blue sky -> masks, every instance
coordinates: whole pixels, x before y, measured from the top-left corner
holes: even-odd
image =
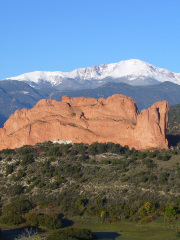
[[[37,71],[69,71],[83,67],[88,67],[105,63],[106,64],[131,59],[139,59],[159,67],[166,68],[171,71],[176,72],[180,72],[180,1],[178,0],[77,0],[7,0],[5,1],[0,1],[0,79],[16,76],[26,72]]]

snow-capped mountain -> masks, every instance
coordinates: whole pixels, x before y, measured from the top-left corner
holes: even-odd
[[[102,85],[108,82],[124,82],[133,85],[141,86],[144,85],[152,85],[160,83],[160,82],[169,81],[180,85],[180,73],[174,73],[162,68],[159,68],[147,63],[140,60],[134,59],[125,61],[121,61],[117,63],[105,64],[84,68],[77,69],[70,72],[65,72],[57,71],[53,72],[43,71],[38,71],[27,73],[14,77],[7,78],[4,80],[16,80],[25,82],[32,86],[39,88],[42,87],[55,87],[63,90],[70,89],[74,90],[77,89],[90,88],[94,88]]]

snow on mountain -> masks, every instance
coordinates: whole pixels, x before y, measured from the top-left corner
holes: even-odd
[[[3,80],[16,80],[23,81],[29,83],[33,83],[37,84],[40,82],[49,82],[52,86],[56,86],[66,82],[68,78],[77,82],[75,83],[78,84],[78,79],[80,83],[81,81],[81,85],[87,81],[89,85],[91,81],[93,85],[95,81],[102,85],[107,81],[106,78],[111,78],[118,82],[122,80],[118,78],[127,78],[130,85],[135,79],[139,78],[145,82],[147,78],[155,80],[159,82],[169,81],[180,85],[180,73],[174,73],[162,68],[159,68],[147,63],[140,60],[134,59],[130,59],[132,60],[121,61],[117,63],[105,64],[84,68],[77,69],[70,72],[65,72],[57,71],[53,72],[43,71],[38,71],[27,73],[14,77],[7,78]],[[140,84],[136,83],[132,85],[142,85]],[[147,83],[143,85],[148,85]]]

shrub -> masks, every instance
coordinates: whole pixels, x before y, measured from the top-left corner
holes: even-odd
[[[167,161],[171,158],[166,154],[168,153],[165,153],[162,158],[163,161]]]
[[[92,143],[89,147],[89,154],[95,156],[98,152],[96,146],[93,144]]]
[[[124,188],[123,190],[122,188],[122,194],[123,194],[127,193],[128,189]]]
[[[176,238],[180,238],[180,232],[179,230],[176,234]]]
[[[107,149],[106,143],[98,143],[97,146],[97,150],[98,154],[104,153],[108,150]]]
[[[29,212],[33,207],[34,209],[34,205],[30,202],[28,200],[24,200],[20,199],[21,200],[18,200],[3,207],[3,213],[7,215],[13,214],[17,214],[18,215],[23,214]]]
[[[47,188],[51,189],[49,190],[54,190],[58,188],[59,185],[57,181],[55,181],[47,185]]]
[[[69,229],[59,230],[57,231],[48,236],[47,240],[92,240],[96,239],[96,238],[91,230],[87,229],[81,229],[71,228],[67,228]]]
[[[6,159],[7,162],[10,162],[12,159],[9,155]]]
[[[143,163],[147,165],[145,166],[148,168],[153,168],[157,166],[151,159],[145,159],[144,158]]]
[[[83,153],[82,154],[79,158],[79,161],[82,162],[87,162],[85,161],[89,158]],[[92,155],[93,155],[93,154],[92,153]]]
[[[4,149],[0,152],[6,154],[8,155],[13,154],[16,152],[14,150],[10,149],[6,148],[8,149]]]
[[[12,194],[15,196],[16,195],[20,195],[23,191],[23,187],[20,185],[16,185],[13,190]]]
[[[13,174],[10,178],[11,180],[16,182],[17,180],[18,182],[19,178]]]
[[[148,178],[144,176],[143,175],[140,179],[141,182],[147,182],[148,180]]]
[[[23,170],[19,170],[17,174],[17,178],[20,179],[25,176],[25,172]]]
[[[163,160],[163,157],[160,153],[157,157],[158,160]]]
[[[96,200],[94,202],[96,207],[102,207],[104,203],[103,204],[103,199],[99,197],[94,199]]]
[[[42,182],[39,182],[37,185],[38,188],[42,188],[44,186]]]
[[[52,155],[49,159],[50,162],[54,162],[55,160],[55,159]]]
[[[170,205],[166,207],[165,212],[165,217],[168,219],[174,217],[176,215],[176,211],[172,205]]]
[[[106,159],[107,160],[102,160],[102,163],[108,165],[106,164],[111,164],[111,161]]]
[[[149,177],[149,181],[153,181],[157,179],[157,177],[153,174],[152,173]]]
[[[34,213],[30,213],[25,215],[26,219],[26,220],[30,225],[35,226],[40,226],[45,227],[49,229],[54,230],[61,228],[62,228],[62,223],[60,219],[55,215],[39,214]]]
[[[29,145],[25,145],[19,149],[18,153],[22,155],[28,154],[34,152],[34,150],[32,146]]]
[[[28,153],[30,154],[25,154],[21,163],[22,167],[23,166],[33,163],[31,162],[34,162],[34,159],[33,154]]]
[[[152,158],[156,157],[156,156],[155,152],[148,152],[147,155],[149,158]]]
[[[121,182],[123,183],[127,181],[126,177],[122,177],[124,178],[121,178]]]
[[[168,181],[169,173],[165,172],[161,173],[160,178],[160,182],[162,183],[166,183],[164,182]]]
[[[138,159],[141,159],[139,160],[146,158],[147,154],[144,152],[139,152],[138,155]]]
[[[12,173],[13,171],[13,165],[7,165],[6,168],[6,175],[8,175]]]
[[[9,216],[3,217],[0,219],[0,223],[3,224],[11,226],[16,225],[20,225],[23,221],[23,219],[20,215],[12,214]]]

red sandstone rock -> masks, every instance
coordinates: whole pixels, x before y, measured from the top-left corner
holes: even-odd
[[[144,110],[139,114],[136,104],[131,97],[127,97],[123,95],[114,95],[106,99],[103,98],[97,99],[82,97],[77,97],[71,98],[63,95],[62,102],[57,102],[56,100],[44,99],[39,101],[36,106],[29,110],[25,109],[15,111],[5,123],[3,128],[0,129],[0,149],[9,148],[16,148],[25,145],[30,145],[50,140],[72,140],[73,143],[81,142],[88,143],[92,143],[96,141],[101,142],[112,142],[121,144],[122,146],[127,145],[131,148],[133,147],[137,149],[158,148],[168,148],[168,143],[165,137],[165,133],[168,121],[168,115],[169,105],[167,101],[158,102],[148,109]]]

